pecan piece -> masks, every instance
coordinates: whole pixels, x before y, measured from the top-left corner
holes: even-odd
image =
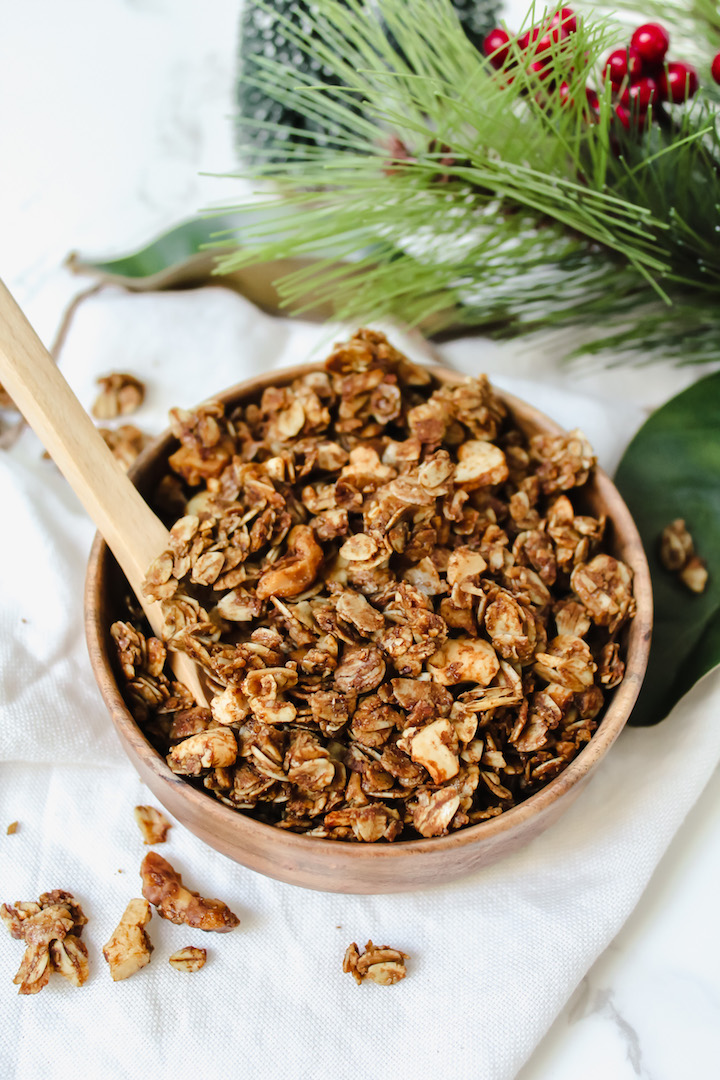
[[[482,639],[459,638],[447,640],[429,659],[428,668],[433,679],[444,686],[449,686],[468,681],[487,687],[500,669],[500,664],[494,648],[490,643]]]
[[[481,487],[500,485],[508,478],[508,468],[505,455],[501,449],[493,443],[482,440],[469,440],[461,445],[458,451],[458,462],[454,476],[455,485],[470,491]]]
[[[159,915],[171,922],[191,926],[204,931],[228,932],[239,925],[239,920],[222,901],[215,899],[205,899],[198,893],[183,886],[181,875],[163,858],[154,852],[149,852],[142,861],[141,874],[143,885],[143,896],[156,907]]]
[[[454,726],[447,718],[441,718],[422,728],[407,739],[409,754],[413,761],[427,769],[435,783],[442,784],[458,774],[459,768],[459,760],[457,752],[458,741]],[[403,750],[405,740],[401,740],[399,744]]]
[[[272,596],[293,597],[302,593],[314,582],[323,559],[323,553],[316,541],[312,530],[308,526],[297,525],[290,532],[287,542],[288,554],[279,560],[268,570],[261,575],[256,588],[257,599],[265,600]]]
[[[150,905],[146,899],[137,898],[130,901],[125,910],[118,925],[103,949],[103,956],[109,965],[112,981],[121,981],[136,973],[150,962],[153,947],[145,929],[152,916]]]

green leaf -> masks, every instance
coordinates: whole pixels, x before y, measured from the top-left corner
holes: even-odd
[[[218,235],[236,226],[236,220],[215,216],[194,218],[175,226],[135,252],[112,259],[99,260],[72,253],[68,260],[69,267],[77,273],[91,273],[104,279],[136,289],[156,289],[184,283],[184,275],[208,276],[213,270],[218,248],[211,254],[204,250],[210,244],[217,243]]]
[[[105,284],[119,285],[133,291],[149,291],[221,285],[239,293],[265,311],[274,314],[282,314],[282,303],[275,284],[278,279],[307,271],[310,260],[301,256],[284,256],[245,268],[219,273],[217,266],[218,253],[230,227],[234,236],[232,247],[242,246],[242,232],[238,233],[236,220],[219,215],[192,219],[179,224],[136,251],[108,260],[72,253],[66,263],[73,272],[90,276]],[[323,320],[331,317],[334,308],[317,291],[308,293],[308,308],[305,318]],[[342,257],[328,243],[327,254],[331,266]],[[246,223],[251,228],[260,218],[249,214]]]
[[[631,442],[619,466],[615,480],[634,517],[645,546],[653,583],[655,618],[652,647],[647,675],[630,723],[637,725],[650,725],[664,718],[676,703],[702,676],[720,663],[720,371],[699,381],[654,413]],[[658,557],[658,543],[661,530],[676,518],[683,518],[694,540],[698,555],[706,562],[710,577],[705,591],[698,595],[690,592],[675,576],[662,567]]]

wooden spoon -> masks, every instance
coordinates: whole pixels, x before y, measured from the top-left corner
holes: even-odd
[[[164,621],[160,604],[143,597],[142,584],[150,563],[168,547],[168,530],[153,512],[123,471],[4,283],[0,279],[0,380],[61,471],[109,546],[136,596],[156,636],[163,640]],[[172,665],[176,677],[190,689],[199,704],[207,706],[207,695],[197,666],[183,653],[173,652]]]

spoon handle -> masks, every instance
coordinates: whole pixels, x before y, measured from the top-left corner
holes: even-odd
[[[161,635],[162,619],[159,605],[142,598],[142,583],[150,562],[167,547],[168,532],[127,477],[7,288],[0,279],[0,380],[61,471],[109,546],[143,608],[155,633]]]

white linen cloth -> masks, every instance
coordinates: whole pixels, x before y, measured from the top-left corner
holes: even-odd
[[[175,865],[190,888],[226,901],[241,919],[240,928],[227,935],[206,935],[153,918],[148,929],[155,948],[151,965],[124,983],[113,984],[100,952],[130,898],[140,895],[138,871],[145,849],[131,814],[136,804],[156,802],[125,760],[92,676],[82,629],[82,579],[94,528],[31,432],[26,433],[12,451],[0,455],[2,585],[0,599],[0,901],[33,900],[43,891],[61,887],[76,894],[90,920],[83,934],[90,952],[91,979],[77,990],[56,975],[36,997],[18,997],[11,981],[24,947],[0,929],[0,1075],[6,1080],[93,1078],[328,1080],[447,1077],[475,1080],[512,1080],[586,971],[615,935],[639,898],[653,870],[720,758],[720,681],[715,673],[696,686],[660,726],[626,730],[566,817],[520,852],[465,879],[408,895],[350,896],[310,892],[257,875],[214,852],[177,824],[159,851]],[[85,406],[91,406],[97,376],[113,370],[131,371],[147,381],[147,401],[131,421],[147,431],[161,431],[170,405],[189,406],[261,370],[304,361],[315,345],[322,354],[340,331],[267,317],[229,291],[210,288],[195,292],[141,296],[109,289],[80,308],[61,356],[61,367]],[[536,383],[496,375],[495,382],[530,400],[567,426],[582,426],[610,469],[642,418],[642,399],[623,407],[563,390],[557,377]],[[340,969],[345,947],[369,939],[408,952],[408,979],[391,988],[357,984]],[[502,357],[476,340],[457,343],[446,351],[465,371],[490,371]],[[167,964],[168,954],[189,943],[208,948],[208,964],[197,974],[178,973]],[[12,821],[20,823],[15,835],[4,835]]]

